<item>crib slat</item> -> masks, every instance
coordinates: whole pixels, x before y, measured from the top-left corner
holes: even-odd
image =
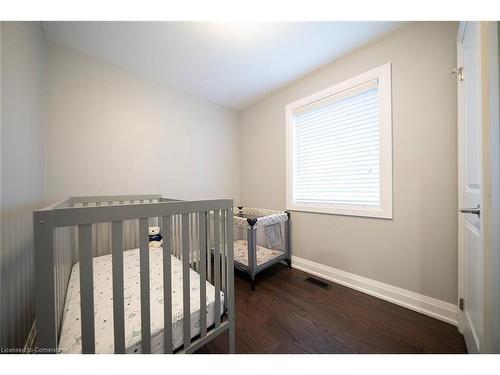
[[[199,230],[199,220],[198,222],[199,213],[195,214],[194,215],[193,220],[195,228],[195,230],[193,234],[193,240],[195,241],[196,245],[195,249],[196,265],[196,271],[199,272],[200,253],[199,234],[198,236]]]
[[[215,209],[214,214],[214,273],[215,299],[214,313],[215,315],[215,327],[218,328],[221,322],[220,309],[220,249],[220,211]]]
[[[189,239],[189,218],[188,214],[182,214],[182,265],[183,270],[182,274],[183,284],[183,327],[184,349],[187,349],[191,343],[191,333],[190,310],[190,294],[191,290],[190,285],[190,261],[189,257],[190,253],[189,246],[190,248]]]
[[[172,242],[171,240],[172,246],[172,254],[177,257],[179,257],[177,253],[177,219],[178,215],[174,215],[172,218],[172,223],[173,225],[171,233],[172,233]]]
[[[222,290],[225,295],[226,293],[226,279],[225,275],[226,267],[226,215],[226,210],[222,210],[221,213],[221,270]],[[224,301],[224,307],[226,306],[227,298]]]
[[[199,234],[199,254],[200,258],[199,263],[200,287],[200,336],[203,337],[207,334],[206,311],[206,265],[207,243],[206,220],[207,212],[200,212],[198,220],[199,224],[198,226]]]
[[[211,213],[209,210],[207,213],[206,227],[207,229],[207,256],[208,261],[207,276],[207,280],[212,283],[212,277],[211,256],[211,240],[212,242],[211,233]]]
[[[106,236],[110,241],[112,238],[112,223],[110,222],[108,223],[106,223]],[[111,206],[113,203],[110,201],[108,201],[107,204],[109,206]],[[109,245],[109,247],[112,253],[112,245]]]
[[[163,234],[163,283],[164,287],[163,291],[164,293],[163,297],[164,301],[164,353],[172,353],[173,349],[172,338],[172,303],[171,296],[172,298],[171,285],[171,246],[172,242],[171,227],[171,215],[162,217],[161,233]]]
[[[178,254],[179,246],[179,236],[177,232],[178,232],[179,226],[179,215],[174,215],[172,218],[173,222],[172,233],[172,241],[173,248],[172,246],[172,251],[175,257],[180,259],[179,252]]]
[[[124,290],[123,267],[123,221],[114,221],[112,224],[112,269],[113,291],[113,316],[114,338],[114,346],[116,354],[125,353],[124,301]]]
[[[172,254],[176,257],[178,257],[177,250],[177,216],[179,215],[173,215],[172,218]]]
[[[141,294],[140,292],[141,300],[141,347],[142,353],[151,353],[151,338],[150,315],[150,282],[149,259],[149,233],[148,218],[141,218],[139,221],[139,231],[140,253],[140,286]]]
[[[180,259],[182,256],[182,229],[181,227],[182,219],[181,215],[177,215],[177,257]]]
[[[229,353],[235,353],[235,326],[234,289],[234,273],[233,269],[234,265],[233,254],[234,256],[233,227],[233,210],[231,208],[226,211],[226,231],[227,251],[226,255],[227,267],[227,292],[225,296],[227,309],[227,314],[229,321]]]
[[[91,354],[95,353],[95,333],[94,310],[93,266],[92,259],[92,224],[85,224],[78,227],[79,232],[78,236],[79,240],[80,275],[80,288],[81,310],[81,322],[82,350],[82,354]]]
[[[195,270],[196,270],[195,259],[193,251],[194,251],[193,231],[194,231],[193,217],[192,213],[189,213],[188,216],[189,225],[190,227],[189,236],[190,250],[189,248],[190,256],[190,267]]]
[[[199,256],[198,252],[199,246],[198,242],[197,233],[199,233],[198,224],[198,219],[197,221],[198,216],[195,212],[190,215],[191,224],[190,237],[191,244],[192,264],[192,268],[197,272],[199,272]]]
[[[94,256],[99,256],[103,254],[100,251],[100,236],[99,234],[100,224],[94,224],[93,229],[93,238],[94,242],[93,246]],[[100,206],[100,202],[95,202],[95,206],[97,207]]]

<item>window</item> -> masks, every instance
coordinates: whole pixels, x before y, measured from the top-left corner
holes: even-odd
[[[391,101],[391,65],[389,63],[291,104],[286,107],[287,127],[287,209],[292,210],[316,212],[346,215],[392,218],[392,124]]]

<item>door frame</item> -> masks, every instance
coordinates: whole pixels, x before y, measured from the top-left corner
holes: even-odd
[[[460,300],[465,298],[465,227],[466,219],[459,209],[463,207],[464,203],[463,199],[465,194],[464,190],[465,180],[465,156],[464,152],[466,143],[464,132],[465,110],[465,86],[463,81],[457,77],[457,136],[458,143],[457,147],[458,167],[458,193],[457,202],[458,208],[457,212],[458,224],[457,232],[458,238],[458,294],[457,298],[458,314],[457,320],[459,331],[464,334],[466,345],[468,342],[465,330],[465,314],[460,308]],[[463,45],[466,29],[469,27],[476,27],[476,40],[478,51],[476,65],[478,77],[482,77],[483,73],[483,67],[481,61],[481,35],[479,22],[467,22],[460,22],[457,37],[457,68],[463,68],[464,80],[469,79],[467,67],[464,68],[464,56]],[[482,253],[484,252],[484,244],[483,240],[484,234],[483,229],[484,215],[480,216],[480,242],[478,250]],[[483,173],[482,169],[480,172],[481,188],[481,196],[480,205],[482,215],[484,210],[483,187]],[[483,346],[482,340],[483,336],[483,327],[476,327],[478,330],[478,345],[480,351]],[[483,100],[483,83],[481,79],[478,92],[480,104]],[[468,352],[476,352],[476,345],[468,345]],[[481,109],[478,114],[479,122],[483,124],[483,114]],[[483,130],[481,126],[481,147],[483,142],[482,137]],[[485,285],[481,285],[482,290]]]
[[[500,296],[500,286],[498,282],[500,278],[500,264],[497,264],[500,259],[500,231],[492,229],[500,227],[500,168],[499,93],[499,46],[498,22],[477,22],[478,32],[479,59],[478,66],[481,79],[480,92],[481,109],[480,113],[482,153],[482,164],[481,179],[482,183],[481,206],[481,243],[483,255],[483,322],[482,333],[479,339],[479,345],[481,353],[500,352],[500,324],[495,324],[500,313],[500,305],[497,301]],[[462,203],[463,169],[463,156],[461,152],[465,143],[463,133],[464,109],[462,104],[464,100],[463,84],[458,81],[457,86],[458,166],[458,209]],[[458,217],[458,296],[457,305],[464,294],[464,234],[462,229],[464,224],[463,214],[457,213]],[[463,40],[466,27],[469,22],[461,21],[457,36],[457,67],[463,66],[461,41]],[[463,314],[459,309],[457,322],[459,331],[463,333],[464,329],[464,318]],[[463,71],[466,80],[467,72]]]
[[[486,166],[489,171],[488,197],[491,208],[486,217],[490,231],[487,244],[487,255],[485,259],[487,290],[486,322],[489,324],[484,327],[489,333],[488,341],[484,344],[489,353],[500,353],[500,229],[500,110],[500,62],[499,48],[500,37],[499,22],[484,22],[488,25],[485,30],[486,36],[485,42],[487,53],[484,58],[488,67],[488,85],[486,89],[487,101],[487,121],[486,126],[488,139],[484,140],[487,145]]]
[[[457,199],[458,208],[460,208],[463,191],[462,187],[463,177],[463,163],[461,151],[463,148],[463,134],[464,110],[463,106],[464,100],[464,95],[462,85],[457,78],[457,157],[458,163],[457,167],[458,185],[458,195]],[[460,301],[464,295],[464,244],[462,227],[464,226],[462,214],[457,209],[457,221],[458,225],[457,229],[458,251],[458,287],[457,306],[460,306]],[[457,67],[463,67],[463,52],[462,43],[464,36],[467,22],[460,21],[457,37]],[[464,329],[464,319],[462,313],[459,308],[457,316],[457,325],[460,332],[463,333]]]

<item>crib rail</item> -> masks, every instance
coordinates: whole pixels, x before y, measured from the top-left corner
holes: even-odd
[[[183,345],[179,352],[191,353],[222,332],[229,330],[229,351],[234,353],[234,308],[232,200],[221,199],[217,200],[185,201],[170,200],[158,195],[138,196],[85,197],[71,198],[56,205],[34,212],[35,238],[35,260],[37,297],[37,346],[48,352],[57,351],[60,318],[56,306],[56,288],[55,281],[56,267],[54,255],[54,229],[59,228],[76,227],[78,235],[78,250],[80,265],[81,337],[82,353],[95,353],[95,336],[92,240],[93,225],[101,223],[110,223],[111,231],[113,314],[114,346],[115,353],[125,353],[124,268],[124,220],[138,220],[139,241],[141,332],[141,353],[151,353],[151,319],[149,245],[148,227],[152,217],[159,225],[164,238],[163,251],[164,353],[172,353],[174,349],[172,342],[172,306],[171,253],[182,261],[183,309]],[[200,334],[194,341],[191,337],[191,296],[190,273],[193,268],[200,276]],[[214,328],[207,327],[206,304],[206,279],[215,286]],[[221,320],[220,291],[224,293],[225,318]],[[213,272],[209,259],[214,254]]]

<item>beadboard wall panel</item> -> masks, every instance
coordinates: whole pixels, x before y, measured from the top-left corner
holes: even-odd
[[[45,197],[45,140],[44,85],[44,38],[40,22],[2,22],[1,27],[1,211],[0,283],[0,347],[22,349],[33,325],[35,314],[33,290],[33,244],[32,211],[43,206]]]

